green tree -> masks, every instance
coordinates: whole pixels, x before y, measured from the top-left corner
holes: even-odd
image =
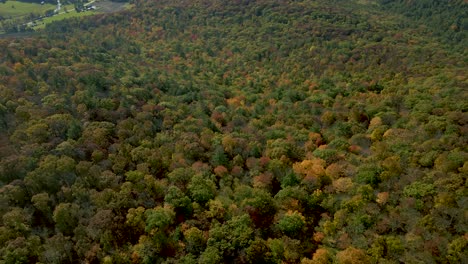
[[[65,236],[62,234],[59,234],[47,239],[44,244],[44,250],[39,257],[39,260],[44,263],[72,263],[73,257],[73,244],[70,238]]]
[[[299,235],[305,226],[305,217],[300,213],[296,211],[292,212],[291,210],[290,212],[288,212],[280,218],[277,225],[279,229],[287,235],[291,237],[295,237],[295,236]]]
[[[31,201],[36,209],[40,211],[46,219],[50,217],[52,213],[50,196],[46,193],[41,193],[34,195],[31,199]]]
[[[201,264],[205,264],[203,263],[210,264],[214,264],[223,263],[223,260],[222,253],[218,248],[214,247],[207,247],[207,249],[200,255],[198,263]]]
[[[263,239],[256,238],[246,250],[246,252],[248,263],[258,263],[260,264],[275,263],[273,256],[266,242],[267,241],[261,240]]]
[[[37,261],[39,249],[41,245],[40,237],[32,235],[27,238],[21,236],[7,242],[3,244],[2,248],[0,250],[0,255],[2,259],[5,263],[29,263],[32,261]]]
[[[66,235],[72,234],[74,229],[77,225],[80,217],[80,208],[77,204],[71,203],[59,203],[55,208],[53,212],[53,219],[55,223],[56,228],[61,232]]]
[[[193,208],[192,203],[189,197],[184,194],[180,189],[174,186],[170,186],[168,190],[164,199],[165,202],[173,207],[177,215],[189,216],[192,212]]]
[[[206,240],[204,236],[202,231],[195,227],[191,227],[191,228],[185,231],[184,230],[184,235],[186,243],[186,250],[190,253],[197,255],[202,252],[203,252],[206,246]]]
[[[144,231],[146,226],[145,219],[145,208],[140,206],[141,207],[134,208],[130,208],[126,216],[126,225],[130,226],[134,231],[134,232],[138,234],[142,234]]]
[[[446,257],[450,263],[462,263],[467,260],[468,260],[468,252],[467,247],[468,243],[466,238],[460,237],[457,238],[450,242],[448,246],[447,257]]]
[[[188,186],[188,189],[190,193],[191,198],[195,201],[202,204],[206,203],[210,199],[214,198],[216,189],[216,187],[213,181],[209,179],[204,178],[204,176],[200,174],[196,174],[198,175],[193,176]]]
[[[25,179],[25,183],[29,190],[34,193],[47,192],[50,194],[55,194],[60,189],[62,185],[66,185],[70,186],[74,183],[76,175],[74,171],[75,167],[75,162],[72,158],[65,156],[59,157],[52,155],[48,155],[39,163],[39,167],[29,173],[28,174]]]
[[[26,210],[21,208],[15,207],[13,208],[12,208],[6,213],[2,216],[3,224],[6,227],[11,229],[12,230],[21,234],[21,233],[26,234],[30,231],[32,222],[31,214]]]
[[[252,194],[252,198],[246,199],[244,202],[246,206],[246,209],[256,227],[263,228],[267,228],[272,223],[274,216],[276,212],[276,208],[273,199],[269,193],[263,190],[254,189]]]
[[[233,218],[222,225],[217,225],[211,228],[209,232],[209,237],[207,243],[207,248],[202,255],[202,256],[215,250],[220,251],[219,256],[229,259],[238,256],[239,251],[243,249],[248,247],[252,241],[251,240],[253,236],[253,229],[251,225],[250,219],[248,215],[241,215]]]
[[[163,231],[174,223],[175,218],[175,214],[174,212],[171,208],[167,207],[155,207],[157,208],[153,209],[146,210],[145,214],[146,218],[146,224],[145,231],[148,232],[153,231],[151,230],[158,231]]]

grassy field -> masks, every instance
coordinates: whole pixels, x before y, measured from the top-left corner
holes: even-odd
[[[50,4],[45,4],[43,5],[39,4],[19,2],[19,1],[8,0],[6,3],[0,3],[0,21],[4,23],[9,23],[20,24],[27,23],[32,29],[36,30],[44,28],[48,24],[57,21],[69,18],[89,16],[101,13],[110,13],[119,11],[125,9],[131,8],[132,4],[112,2],[105,0],[99,0],[89,5],[95,5],[98,9],[79,12],[76,11],[73,5],[63,5],[59,13],[51,17],[45,17],[40,20],[36,20],[33,24],[31,21],[31,14],[36,15],[34,17],[43,16],[47,10],[54,10],[57,6]],[[4,34],[3,28],[0,27],[0,34]]]
[[[94,15],[99,13],[99,11],[93,11],[77,12],[73,9],[67,13],[59,14],[51,17],[47,17],[42,20],[37,22],[37,26],[33,26],[32,28],[36,30],[39,29],[44,28],[46,24],[52,23],[52,22],[75,17],[82,17],[87,16]]]
[[[56,5],[48,4],[40,5],[40,4],[20,2],[18,1],[13,1],[9,0],[4,3],[0,3],[0,16],[7,18],[11,17],[12,18],[16,18],[28,15],[32,13],[37,14],[44,14],[48,10],[54,10],[56,7]]]
[[[47,10],[54,10],[56,7],[56,5],[50,4],[42,4],[44,5],[39,4],[22,2],[18,1],[9,0],[4,3],[0,3],[0,16],[5,19],[14,18],[19,18],[26,17],[31,14],[44,15]],[[74,5],[62,5],[62,10],[66,9],[70,10],[74,9]]]

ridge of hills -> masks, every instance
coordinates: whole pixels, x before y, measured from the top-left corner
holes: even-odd
[[[466,68],[466,1],[364,1],[170,0],[150,1],[134,0],[132,10],[52,23],[32,37],[0,38],[0,263],[411,263],[463,263],[468,261],[467,193],[468,157],[468,96]]]

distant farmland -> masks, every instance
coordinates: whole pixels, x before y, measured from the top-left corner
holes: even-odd
[[[0,15],[3,19],[7,19],[14,18],[16,19],[30,16],[31,14],[44,15],[47,10],[54,10],[56,7],[56,5],[48,4],[42,4],[28,3],[17,1],[13,1],[9,0],[4,3],[0,3]]]
[[[95,10],[84,10],[81,12],[76,12],[74,5],[63,5],[59,13],[52,16],[45,17],[46,12],[51,12],[56,9],[56,5],[50,4],[45,4],[27,3],[9,0],[4,3],[0,3],[0,34],[9,33],[22,32],[30,30],[36,30],[44,28],[47,24],[68,18],[79,17],[94,15],[100,13],[108,13],[115,12],[131,7],[128,3],[116,2],[106,1],[108,0],[90,2],[86,5],[97,7]]]

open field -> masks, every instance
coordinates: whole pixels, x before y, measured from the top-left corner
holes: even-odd
[[[96,10],[88,10],[77,13],[73,5],[63,5],[59,13],[50,17],[44,17],[41,19],[36,19],[40,16],[44,16],[45,12],[49,10],[53,10],[57,7],[55,5],[47,4],[42,5],[9,0],[2,4],[0,4],[0,23],[5,24],[27,25],[32,29],[36,30],[44,28],[47,24],[69,18],[89,16],[101,13],[108,13],[117,12],[126,9],[131,8],[131,4],[125,3],[113,2],[105,0],[92,1],[84,6],[95,6]],[[3,27],[0,30],[0,34],[6,33]]]
[[[31,27],[35,30],[44,28],[46,24],[52,23],[52,22],[75,17],[81,17],[93,15],[100,13],[97,11],[93,11],[77,12],[73,9],[66,13],[62,13],[51,17],[47,17],[41,20],[42,21],[37,21],[37,25]]]
[[[48,4],[40,5],[40,4],[20,2],[18,1],[13,1],[9,0],[4,3],[0,3],[0,16],[6,19],[10,18],[16,18],[28,15],[32,13],[35,14],[44,14],[48,10],[54,10],[57,5]]]
[[[3,17],[3,19],[8,19],[12,18],[16,19],[26,17],[31,14],[40,15],[44,15],[46,11],[55,9],[57,5],[49,4],[42,4],[28,3],[17,1],[8,0],[4,3],[0,3],[0,17]],[[75,7],[72,5],[62,5],[62,10],[71,10]]]

